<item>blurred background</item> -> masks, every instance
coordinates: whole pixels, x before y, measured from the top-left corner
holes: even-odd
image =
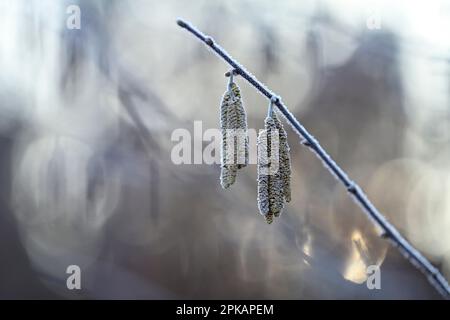
[[[226,191],[219,186],[219,165],[176,165],[171,161],[172,131],[183,127],[193,133],[193,121],[202,120],[203,130],[219,127],[219,104],[226,87],[228,66],[174,22],[181,16],[211,36],[277,94],[351,177],[363,187],[371,199],[396,227],[450,279],[450,83],[450,36],[450,1],[442,1],[318,1],[194,1],[100,0],[96,1],[0,0],[0,299],[170,299],[177,298],[334,299],[440,299],[422,275],[384,241],[378,238],[374,227],[310,151],[302,147],[296,134],[286,125],[291,145],[293,197],[280,218],[268,226],[259,214],[256,203],[256,165],[240,170],[236,184]],[[239,77],[235,80],[241,88],[250,128],[262,129],[268,101]],[[366,289],[366,266],[375,264],[381,266],[381,290]],[[66,267],[76,264],[81,268],[81,290],[66,289]],[[81,8],[81,29],[67,29],[67,6],[76,4]]]

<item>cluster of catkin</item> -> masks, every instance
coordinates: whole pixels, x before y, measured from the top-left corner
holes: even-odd
[[[258,158],[258,179],[258,204],[259,210],[269,224],[273,222],[273,218],[280,215],[285,203],[291,200],[290,178],[291,174],[289,147],[287,140],[287,135],[273,107],[274,99],[272,99],[269,108],[269,112],[265,122],[265,128],[259,133],[257,142]],[[220,180],[222,188],[227,189],[236,181],[237,171],[248,164],[249,154],[249,145],[247,119],[239,88],[234,82],[231,74],[228,88],[223,97],[220,112],[220,122],[222,134],[221,157],[221,169]]]

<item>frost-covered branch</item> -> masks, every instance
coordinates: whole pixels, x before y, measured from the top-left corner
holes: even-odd
[[[324,166],[331,172],[338,181],[342,183],[353,199],[379,228],[381,231],[381,237],[387,239],[415,266],[425,274],[431,284],[446,298],[450,298],[450,287],[447,281],[436,267],[435,267],[416,249],[402,236],[392,224],[388,222],[385,218],[371,202],[361,188],[353,181],[348,176],[336,163],[322,147],[319,143],[293,115],[283,103],[279,97],[258,80],[240,64],[234,59],[219,45],[210,37],[205,35],[190,24],[184,21],[179,19],[177,24],[191,33],[204,43],[219,56],[232,66],[236,75],[239,75],[255,87],[258,91],[269,99],[273,99],[275,104],[279,110],[284,116],[295,132],[300,136],[302,143],[306,146],[322,161]]]

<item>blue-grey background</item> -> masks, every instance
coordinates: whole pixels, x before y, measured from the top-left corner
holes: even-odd
[[[0,298],[77,299],[253,298],[320,299],[439,298],[421,274],[377,236],[373,226],[308,149],[301,146],[296,135],[288,128],[293,170],[293,200],[273,225],[267,225],[258,213],[256,202],[256,166],[241,170],[236,184],[229,191],[220,189],[218,165],[174,165],[171,160],[172,131],[181,127],[193,132],[193,120],[203,120],[203,129],[218,127],[218,105],[226,86],[227,65],[174,23],[177,17],[184,17],[209,34],[260,79],[281,96],[286,104],[404,235],[450,278],[450,216],[449,37],[450,5],[448,1],[407,2],[373,1],[143,1],[98,1],[0,0]],[[261,129],[268,101],[238,77],[251,128]],[[73,292],[66,288],[66,267],[73,264],[82,267],[82,290]],[[367,265],[381,265],[381,290],[368,290],[365,284]],[[78,4],[81,10],[81,30],[66,29],[67,5]]]

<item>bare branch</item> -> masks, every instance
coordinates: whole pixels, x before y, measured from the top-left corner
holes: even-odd
[[[286,119],[293,129],[300,137],[302,144],[306,146],[322,161],[324,166],[338,181],[342,183],[352,198],[363,210],[367,215],[381,230],[381,237],[387,239],[415,266],[424,273],[429,281],[443,297],[450,299],[450,287],[447,281],[436,267],[435,267],[416,249],[402,236],[392,224],[388,222],[385,218],[371,202],[361,188],[349,178],[345,171],[341,169],[319,143],[294,116],[283,103],[280,98],[276,95],[234,59],[219,45],[210,37],[205,35],[189,23],[179,19],[177,24],[191,33],[204,43],[219,56],[233,67],[233,73],[241,76],[257,89],[258,91],[269,99],[274,98],[274,103]]]

